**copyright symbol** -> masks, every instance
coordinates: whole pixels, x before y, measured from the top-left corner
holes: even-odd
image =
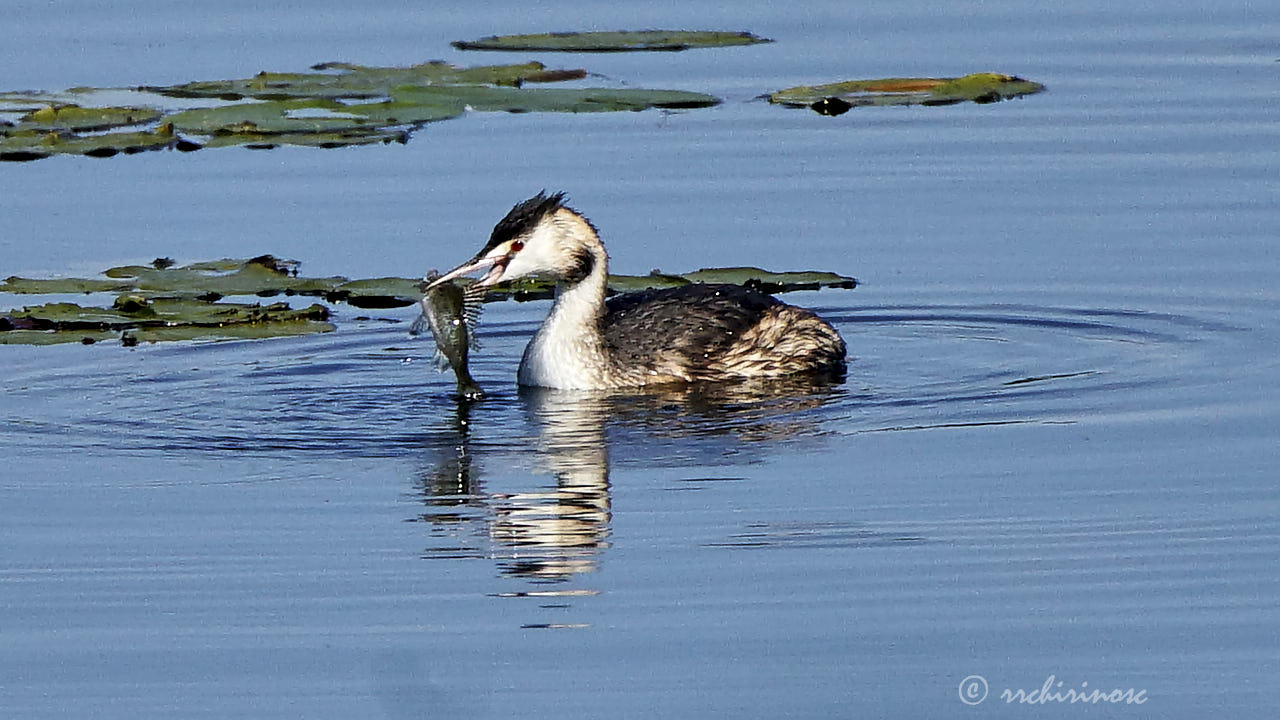
[[[977,675],[970,675],[961,681],[958,688],[959,696],[962,702],[971,706],[980,704],[985,700],[988,694],[988,684],[984,677]]]

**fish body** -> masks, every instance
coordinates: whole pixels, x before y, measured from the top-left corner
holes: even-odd
[[[433,335],[437,350],[437,358],[442,370],[446,367],[452,368],[456,376],[458,393],[462,398],[480,398],[484,394],[469,372],[469,352],[475,345],[474,329],[480,315],[485,289],[472,286],[464,288],[453,282],[444,282],[428,290],[419,302],[421,316],[412,329],[412,333],[420,332],[422,324],[426,325]],[[433,271],[424,279],[428,282],[433,281],[439,275]]]

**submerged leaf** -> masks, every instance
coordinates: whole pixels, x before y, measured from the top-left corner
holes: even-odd
[[[456,41],[451,44],[461,50],[600,52],[644,51],[679,51],[694,48],[737,46],[773,42],[747,32],[647,30],[639,31],[566,32],[514,35],[491,36],[472,41]]]
[[[770,103],[794,107],[810,107],[821,114],[838,115],[854,107],[900,105],[944,105],[968,101],[989,103],[1044,91],[1044,86],[1018,77],[994,73],[978,73],[956,78],[892,78],[850,81],[813,86],[794,87],[772,93],[767,96]]]

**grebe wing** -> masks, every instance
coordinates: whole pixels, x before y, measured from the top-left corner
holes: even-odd
[[[623,361],[643,362],[647,359],[675,354],[687,358],[693,365],[700,365],[733,343],[743,333],[757,324],[769,309],[782,303],[761,292],[735,285],[692,284],[673,288],[624,294],[609,298],[602,324],[604,341],[611,354]]]

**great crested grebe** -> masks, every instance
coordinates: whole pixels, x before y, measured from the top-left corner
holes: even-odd
[[[733,285],[693,284],[674,288],[625,294],[606,299],[608,256],[596,229],[587,218],[564,204],[564,193],[540,194],[515,206],[495,227],[487,244],[473,259],[436,279],[430,287],[476,271],[487,270],[477,283],[480,288],[531,275],[545,275],[557,279],[554,304],[524,352],[517,376],[521,385],[565,389],[618,389],[663,384],[777,379],[800,374],[835,376],[845,371],[846,345],[835,329],[810,311],[786,304],[756,290]]]

